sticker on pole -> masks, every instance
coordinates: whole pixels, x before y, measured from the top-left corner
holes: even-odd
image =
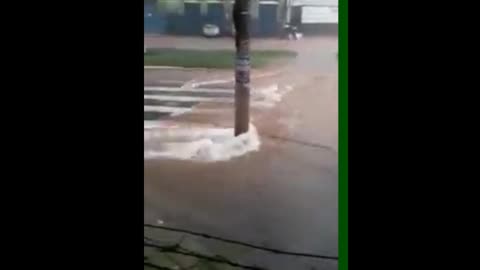
[[[250,60],[248,56],[240,57],[242,56],[237,56],[235,64],[235,77],[236,81],[240,83],[247,84],[250,82]]]

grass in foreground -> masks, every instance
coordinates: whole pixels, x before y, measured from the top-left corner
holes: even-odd
[[[229,69],[234,69],[234,63],[235,51],[231,50],[197,50],[164,48],[166,49],[149,49],[144,55],[144,65],[149,66],[169,66],[206,68]],[[293,59],[297,56],[296,52],[284,50],[253,50],[250,54],[252,68],[261,68],[274,63],[287,61]]]

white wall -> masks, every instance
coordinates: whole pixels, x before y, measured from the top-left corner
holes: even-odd
[[[301,20],[303,24],[307,24],[328,23],[334,23],[334,24],[338,23],[338,9],[332,9],[328,7],[323,6],[303,6],[302,9],[302,18]]]
[[[290,0],[292,1],[292,5],[299,5],[318,6],[337,6],[338,8],[338,0]]]

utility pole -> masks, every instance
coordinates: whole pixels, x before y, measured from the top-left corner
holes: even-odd
[[[233,11],[233,18],[235,30],[235,44],[236,48],[235,67],[235,136],[248,132],[249,126],[249,109],[250,87],[250,34],[249,30],[250,18],[249,8],[250,4],[250,0],[235,0]]]

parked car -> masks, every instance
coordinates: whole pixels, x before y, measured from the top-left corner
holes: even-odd
[[[211,24],[205,24],[203,28],[203,34],[207,37],[215,37],[220,35],[220,30],[218,26]]]

